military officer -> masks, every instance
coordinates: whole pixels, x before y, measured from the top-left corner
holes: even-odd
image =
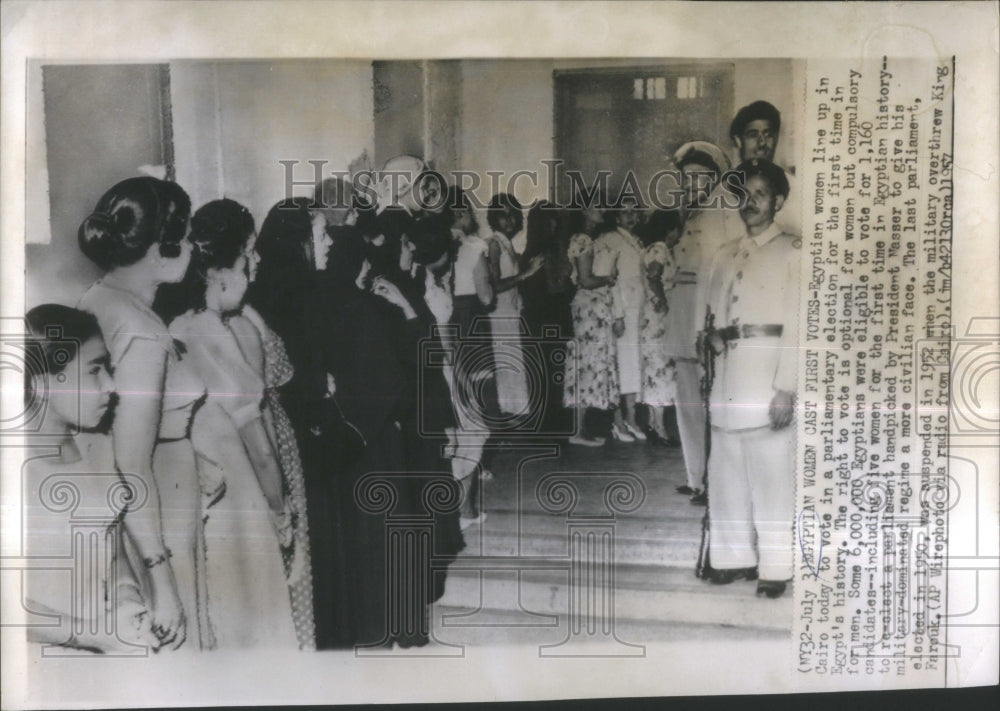
[[[708,467],[709,490],[711,583],[726,584],[738,579],[759,579],[757,593],[775,599],[783,594],[793,571],[794,466],[794,430],[792,424],[797,380],[799,279],[801,243],[797,236],[786,234],[774,219],[788,196],[789,185],[783,170],[766,159],[752,159],[736,168],[745,175],[746,203],[738,210],[746,229],[743,237],[718,249],[708,272],[705,298],[715,317],[716,331],[700,334],[716,354],[715,378],[710,396],[712,448]]]
[[[673,251],[677,272],[667,294],[669,308],[666,318],[665,344],[668,357],[674,362],[677,393],[675,405],[688,484],[677,488],[680,493],[691,495],[691,503],[704,505],[703,479],[705,471],[706,434],[705,409],[700,389],[701,378],[695,349],[696,335],[704,322],[705,310],[697,305],[699,274],[704,275],[715,251],[723,244],[742,235],[743,226],[734,209],[725,209],[723,201],[731,202],[721,178],[730,165],[721,148],[705,141],[692,141],[681,146],[673,156],[674,165],[680,170],[685,193],[684,208],[685,221],[682,236]]]

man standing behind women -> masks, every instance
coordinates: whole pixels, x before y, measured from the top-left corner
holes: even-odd
[[[105,339],[120,399],[112,431],[115,465],[121,474],[139,477],[149,495],[146,505],[127,512],[124,521],[150,579],[151,629],[165,647],[177,649],[189,633],[199,648],[213,648],[215,640],[205,617],[207,598],[204,576],[200,489],[189,430],[195,412],[204,399],[205,390],[152,306],[158,285],[181,281],[189,264],[192,246],[187,239],[191,200],[178,185],[153,178],[143,177],[123,180],[105,193],[77,231],[82,253],[107,273],[82,296],[79,307],[95,315]]]
[[[191,362],[208,388],[208,400],[195,417],[192,438],[207,499],[204,512],[207,583],[210,604],[209,615],[220,648],[235,648],[265,645],[290,646],[293,642],[293,601],[300,648],[313,648],[311,586],[308,574],[308,542],[303,528],[307,520],[298,450],[281,406],[268,394],[276,377],[274,370],[283,353],[282,345],[253,310],[242,303],[256,272],[256,229],[248,210],[234,201],[224,199],[208,203],[193,215],[190,238],[195,250],[182,286],[187,309],[170,323],[170,332],[186,346]]]

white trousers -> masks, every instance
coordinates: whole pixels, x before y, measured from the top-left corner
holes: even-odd
[[[710,553],[712,568],[729,569],[758,566],[760,579],[778,581],[789,580],[793,574],[794,486],[794,424],[777,432],[768,427],[732,432],[713,428],[709,466]]]
[[[702,489],[705,463],[705,426],[706,412],[700,389],[701,374],[698,362],[691,360],[675,360],[675,368],[677,393],[675,403],[678,428],[687,475],[687,485],[693,489]]]
[[[616,340],[619,377],[619,389],[622,394],[640,394],[642,387],[642,366],[640,328],[641,310],[626,310],[624,314],[624,323],[625,329],[623,335]]]

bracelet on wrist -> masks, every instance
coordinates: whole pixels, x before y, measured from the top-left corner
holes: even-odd
[[[143,558],[143,564],[146,569],[152,569],[162,564],[171,558],[172,558],[172,552],[166,547],[162,552],[155,556]]]

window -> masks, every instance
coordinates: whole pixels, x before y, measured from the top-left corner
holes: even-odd
[[[666,77],[647,77],[645,78],[636,78],[633,82],[633,98],[639,100],[666,100]]]
[[[677,99],[690,99],[703,98],[706,94],[705,81],[704,77],[686,76],[677,78]]]

